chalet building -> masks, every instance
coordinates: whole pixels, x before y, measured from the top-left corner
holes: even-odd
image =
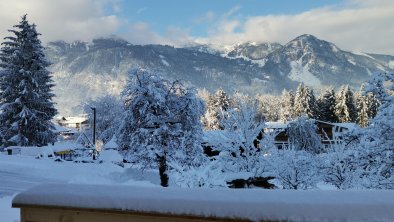
[[[81,114],[83,115],[76,116],[64,117],[60,117],[56,118],[56,122],[61,126],[68,128],[72,128],[78,130],[76,131],[80,131],[85,128],[89,128],[90,126],[90,125],[87,114]]]
[[[316,119],[316,123],[318,128],[318,133],[320,136],[322,145],[326,147],[331,146],[329,145],[335,144],[342,143],[343,139],[343,135],[348,131],[356,128],[358,126],[354,123],[333,123],[317,120]],[[284,148],[289,146],[289,139],[287,133],[288,123],[274,122],[266,122],[266,128],[264,129],[264,133],[273,133],[275,136],[274,140],[276,145],[279,149]]]
[[[57,135],[59,140],[69,140],[74,139],[74,136],[79,132],[74,128],[67,128],[57,123],[59,122],[55,122],[53,123],[54,127],[53,132]]]
[[[356,123],[333,123],[316,120],[316,122],[318,129],[318,133],[320,136],[322,145],[326,148],[333,144],[337,144],[342,143],[344,133],[357,127]],[[209,156],[215,156],[219,154],[223,147],[230,146],[232,145],[232,138],[236,137],[236,132],[231,132],[224,130],[213,130],[209,131],[205,131],[202,145],[204,149],[204,153]],[[288,123],[278,122],[267,122],[262,132],[258,135],[254,143],[255,147],[258,148],[259,146],[259,140],[261,140],[265,134],[269,134],[274,136],[274,142],[277,148],[280,149],[287,148],[289,145],[289,138],[287,134],[287,130],[289,125]]]

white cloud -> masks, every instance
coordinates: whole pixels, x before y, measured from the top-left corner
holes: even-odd
[[[381,53],[394,54],[394,1],[390,0],[350,0],[340,6],[336,6],[316,9],[293,15],[274,15],[250,17],[243,20],[230,17],[226,15],[212,27],[207,38],[197,38],[197,41],[205,43],[228,44],[233,44],[246,41],[265,42],[276,42],[285,43],[299,35],[307,33],[315,35],[322,39],[333,42],[343,49],[348,50]]]
[[[139,44],[143,45],[148,44],[165,44],[175,46],[180,46],[193,41],[189,34],[189,30],[185,30],[175,27],[168,27],[163,35],[158,34],[151,29],[148,23],[142,22],[138,22],[132,24],[128,26],[128,31],[120,36],[133,44]]]
[[[117,16],[105,13],[105,10],[112,9],[112,11],[117,11],[119,0],[69,0],[65,1],[43,0],[16,0],[12,1],[4,0],[0,0],[0,6],[1,10],[0,17],[0,39],[10,34],[6,31],[20,21],[20,16],[27,13],[28,15],[28,20],[37,25],[37,29],[42,35],[41,37],[43,41],[63,40],[67,41],[80,40],[89,40],[96,37],[110,35],[116,32],[121,23],[120,19]]]
[[[192,26],[187,29],[182,29],[175,27],[167,27],[166,33],[160,34],[155,31],[145,22],[133,22],[121,19],[116,14],[123,10],[120,6],[122,0],[69,0],[65,1],[45,0],[0,0],[0,38],[10,34],[6,31],[19,22],[21,16],[27,12],[30,21],[36,23],[38,31],[44,35],[40,36],[44,42],[62,39],[66,41],[81,40],[89,41],[93,38],[115,34],[122,30],[122,37],[134,44],[166,44],[178,46],[194,40],[202,43],[219,44],[232,44],[249,41],[260,42],[276,42],[285,43],[299,35],[307,33],[315,35],[319,38],[335,43],[342,49],[347,50],[390,54],[394,55],[394,0],[345,0],[342,4],[329,7],[314,9],[297,14],[287,15],[273,15],[246,17],[239,14],[241,6],[236,6],[221,15],[216,14],[211,11],[193,20],[194,25],[211,24],[206,37],[190,35]],[[145,8],[140,8],[135,12],[144,13]]]

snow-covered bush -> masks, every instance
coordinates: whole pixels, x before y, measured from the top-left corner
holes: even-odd
[[[206,187],[210,188],[219,187],[227,187],[225,175],[222,170],[221,166],[219,165],[217,161],[208,161],[207,163],[202,165],[198,167],[192,167],[184,171],[171,171],[174,178],[174,181],[178,186],[190,188],[195,187]]]
[[[353,132],[353,137],[357,139],[351,144],[357,149],[360,156],[358,159],[358,167],[364,170],[361,175],[362,185],[367,188],[384,189],[394,189],[394,98],[393,94],[394,90],[394,74],[380,74],[373,76],[373,77],[369,84],[366,85],[366,93],[371,92],[379,99],[381,104],[378,112],[375,118],[371,120],[371,124],[366,128]]]
[[[123,166],[123,158],[120,153],[116,150],[102,150],[100,153],[99,157],[98,159],[103,162],[113,163],[118,165]]]
[[[359,158],[355,149],[345,149],[340,145],[336,145],[336,149],[330,152],[321,154],[318,156],[319,162],[320,173],[322,178],[324,182],[334,185],[337,189],[347,189],[357,187],[359,182],[360,182],[359,178],[362,173],[362,169],[359,168],[357,160]]]
[[[287,132],[289,138],[289,142],[291,146],[298,150],[305,150],[312,153],[320,153],[322,150],[321,139],[318,133],[318,128],[314,119],[310,119],[306,116],[302,116],[297,119],[289,123],[288,127]]]
[[[316,160],[316,156],[308,152],[301,150],[287,149],[285,150],[280,150],[274,151],[270,154],[269,158],[269,162],[271,166],[271,173],[284,189],[307,189],[314,188],[320,179],[317,168]]]
[[[256,175],[260,174],[262,157],[264,153],[259,147],[256,147],[256,140],[258,136],[262,131],[265,124],[264,118],[258,110],[259,106],[258,101],[252,99],[242,95],[236,95],[234,99],[234,108],[228,111],[227,116],[223,120],[223,125],[225,130],[228,131],[227,135],[231,141],[231,145],[223,148],[218,159],[223,166],[225,172],[252,172]]]

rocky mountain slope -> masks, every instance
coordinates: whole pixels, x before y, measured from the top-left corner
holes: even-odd
[[[303,35],[282,46],[277,43],[263,43],[259,44],[251,43],[239,44],[226,51],[216,50],[209,46],[195,45],[182,48],[160,45],[132,45],[123,40],[115,38],[107,38],[95,39],[91,43],[81,42],[66,43],[61,41],[49,43],[46,49],[47,58],[54,64],[50,67],[57,85],[55,89],[57,96],[56,100],[61,114],[70,113],[75,107],[91,98],[106,94],[119,94],[127,78],[127,71],[134,65],[156,70],[166,77],[172,79],[181,79],[199,88],[205,88],[212,91],[218,88],[222,88],[230,92],[239,91],[252,94],[263,93],[278,93],[285,88],[294,89],[299,82],[303,82],[314,87],[329,85],[339,86],[346,83],[356,87],[362,82],[366,80],[371,72],[380,71],[393,71],[394,57],[385,55],[354,53],[343,51],[331,43],[316,38],[310,35]]]

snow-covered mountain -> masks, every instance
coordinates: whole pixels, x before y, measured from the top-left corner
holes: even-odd
[[[227,56],[231,58],[246,58],[254,61],[263,60],[266,56],[274,51],[283,47],[281,44],[277,43],[262,43],[248,42],[250,43],[246,43],[240,44],[234,47],[234,49],[227,53]]]
[[[380,71],[392,71],[394,67],[394,57],[385,55],[354,53],[343,51],[331,43],[316,38],[310,35],[303,35],[282,46],[276,43],[264,43],[260,44],[252,43],[239,44],[225,50],[219,50],[207,45],[193,45],[182,48],[160,45],[133,45],[121,39],[115,38],[105,38],[95,39],[91,43],[81,42],[66,43],[61,41],[48,43],[46,50],[46,55],[53,64],[51,68],[57,85],[55,89],[57,96],[56,100],[61,113],[70,112],[72,108],[89,99],[106,94],[119,94],[127,78],[127,71],[135,65],[157,70],[170,79],[182,79],[199,88],[206,88],[212,91],[220,87],[230,92],[238,91],[255,94],[260,93],[277,93],[286,88],[294,89],[300,81],[313,86],[351,84],[355,86],[367,79],[371,72]]]
[[[344,84],[349,84],[355,87],[367,79],[372,72],[378,72],[393,71],[390,65],[394,60],[394,56],[373,55],[361,53],[353,53],[341,50],[334,44],[317,38],[311,35],[302,35],[289,42],[281,48],[269,54],[264,60],[264,71],[273,75],[277,75],[286,76],[291,79],[298,82],[302,81],[306,84],[318,87],[324,85],[331,85],[338,86]]]

